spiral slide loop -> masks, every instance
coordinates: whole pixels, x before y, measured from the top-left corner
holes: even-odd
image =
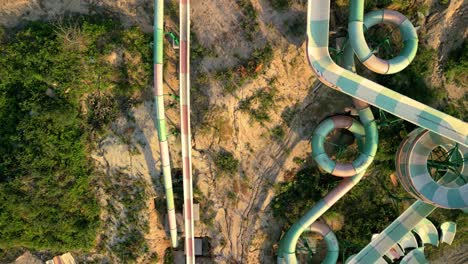
[[[380,74],[391,74],[399,72],[408,66],[412,61],[416,55],[418,44],[418,39],[416,31],[411,22],[403,15],[397,11],[389,10],[380,10],[369,12],[364,18],[364,0],[352,0],[350,7],[350,21],[348,25],[351,44],[359,60],[369,69]],[[375,56],[367,44],[364,36],[364,32],[371,27],[381,23],[391,24],[399,28],[403,41],[404,47],[398,56],[389,60],[384,60]]]
[[[455,147],[455,143],[430,131],[421,129],[417,129],[401,144],[397,153],[396,165],[397,171],[397,175],[405,190],[418,199],[435,206],[451,209],[459,209],[468,208],[468,186],[463,179],[451,171],[447,171],[445,175],[455,180],[449,185],[436,182],[432,177],[428,169],[427,164],[428,158],[433,149],[440,146],[447,151]],[[468,175],[468,162],[466,158],[468,155],[468,148],[463,146],[458,146],[458,155],[453,155],[457,159],[464,160],[459,169],[461,176]]]
[[[327,224],[319,222],[315,222],[309,227],[309,231],[312,232],[320,234],[324,239],[325,242],[327,246],[327,252],[325,258],[322,262],[323,263],[336,263],[338,259],[339,255],[339,246],[338,241],[335,235],[332,230]]]
[[[350,177],[362,172],[370,165],[377,150],[377,128],[371,111],[369,107],[367,107],[359,111],[359,112],[363,125],[354,119],[348,116],[335,116],[324,121],[317,127],[312,138],[312,146],[314,159],[323,170],[335,176],[342,177]],[[324,144],[327,136],[330,133],[335,129],[339,129],[340,128],[346,129],[353,133],[358,142],[360,154],[354,162],[348,164],[338,163],[332,160],[325,152]]]
[[[297,242],[301,234],[308,230],[312,230],[318,223],[316,220],[322,215],[363,178],[366,168],[371,164],[377,150],[378,136],[378,130],[370,106],[366,103],[359,100],[354,100],[354,104],[359,113],[360,122],[349,116],[334,116],[323,121],[315,130],[311,140],[313,155],[314,159],[321,168],[335,176],[341,177],[345,178],[331,191],[313,207],[298,221],[291,227],[281,240],[278,256],[278,263],[297,263],[297,259],[295,253]],[[329,158],[324,149],[324,145],[327,135],[332,131],[339,128],[343,128],[352,132],[359,146],[360,154],[355,161],[349,164],[337,163]],[[322,264],[335,264],[338,253],[338,244],[336,244],[336,250],[331,238],[335,237],[331,229],[324,238],[327,242],[328,253]],[[344,51],[344,67],[354,71],[354,54],[350,46]]]

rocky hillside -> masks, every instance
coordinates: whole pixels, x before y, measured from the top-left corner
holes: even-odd
[[[317,124],[327,116],[337,113],[345,113],[351,105],[351,99],[320,84],[308,65],[305,53],[306,1],[285,1],[284,8],[267,0],[208,0],[192,2],[192,104],[193,158],[195,199],[201,206],[200,222],[196,223],[197,235],[211,238],[211,253],[215,263],[270,263],[274,261],[276,247],[282,232],[284,222],[273,217],[271,205],[277,183],[291,180],[304,163],[311,164],[309,138]],[[150,96],[146,96],[127,113],[116,118],[107,132],[97,139],[92,155],[96,166],[103,172],[102,179],[97,180],[96,193],[102,207],[101,220],[106,222],[106,229],[97,238],[103,240],[108,256],[94,255],[98,259],[118,260],[120,256],[113,256],[113,243],[119,239],[119,226],[127,225],[125,196],[138,197],[137,192],[143,192],[146,206],[141,206],[136,216],[149,221],[149,229],[144,232],[150,250],[137,259],[143,264],[150,261],[152,251],[162,257],[169,244],[163,232],[164,199],[156,131],[154,127],[155,116]],[[467,88],[447,81],[443,71],[451,51],[463,45],[468,33],[468,6],[464,0],[453,0],[444,5],[437,0],[418,0],[409,5],[394,4],[389,7],[406,11],[418,28],[422,44],[435,50],[435,61],[427,81],[449,95],[439,105],[464,98]],[[0,25],[10,28],[21,25],[28,20],[56,20],[70,13],[118,15],[125,26],[137,25],[150,34],[152,27],[152,0],[0,0]],[[180,186],[180,158],[179,117],[177,100],[168,99],[169,130],[174,134],[169,139],[176,186]],[[168,93],[178,94],[177,54],[166,41],[165,82]],[[333,1],[332,28],[337,36],[346,24],[347,1]],[[166,29],[177,32],[177,1],[166,1]],[[115,52],[108,60],[116,64],[125,62],[124,53]],[[109,185],[127,189],[118,197],[109,196]],[[117,217],[109,212],[109,204],[119,212]]]

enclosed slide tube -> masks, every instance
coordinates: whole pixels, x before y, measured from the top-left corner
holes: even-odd
[[[354,97],[356,105],[366,107],[364,102],[369,103],[404,119],[449,138],[463,145],[467,144],[468,127],[464,122],[429,107],[380,85],[355,74],[349,66],[345,69],[334,63],[330,56],[328,49],[328,42],[330,7],[330,0],[308,0],[308,39],[307,50],[309,63],[321,81],[331,87]],[[400,71],[409,64],[414,57],[417,47],[417,36],[411,24],[398,13],[394,11],[372,12],[362,19],[363,8],[358,8],[362,11],[352,13],[349,28],[351,45],[361,61],[372,70],[386,74]],[[362,251],[356,256],[352,258],[350,263],[375,263],[399,241],[403,239],[407,233],[436,208],[433,206],[417,201]],[[375,57],[372,53],[360,48],[365,41],[364,36],[364,30],[381,22],[394,24],[399,27],[405,42],[405,47],[400,55],[393,60],[385,61]],[[322,168],[331,173],[346,177],[358,173],[349,179],[360,179],[373,157],[361,148],[361,153],[357,160],[351,165],[337,164],[327,157],[320,147],[324,141],[327,134],[335,128],[344,127],[332,120],[320,124],[314,136],[319,136],[311,141],[314,147],[314,158]],[[297,240],[303,231],[332,205],[323,202],[333,200],[337,202],[353,185],[343,193],[337,194],[335,190],[330,193],[296,223],[291,228],[281,240],[278,255],[278,262],[297,263],[295,252]],[[347,128],[354,133],[359,143],[359,133],[353,128],[354,122]],[[447,180],[453,175],[446,175],[441,181],[453,181],[454,179]],[[363,4],[354,2],[350,4],[355,8]],[[362,25],[361,30],[357,29],[357,25]],[[349,51],[344,54],[349,57]],[[369,163],[358,161],[361,159]]]
[[[381,74],[391,74],[399,72],[408,66],[414,58],[416,54],[418,45],[418,39],[416,31],[410,21],[400,13],[392,10],[378,10],[370,12],[364,16],[364,0],[350,0],[350,16],[348,25],[350,38],[350,42],[358,58],[366,67],[375,72]],[[371,27],[381,23],[387,23],[399,28],[403,42],[403,48],[400,54],[396,57],[389,60],[383,60],[374,55],[367,43],[364,37],[364,32]]]
[[[468,177],[468,148],[463,146],[455,147],[455,143],[430,131],[420,129],[418,135],[404,142],[400,147],[397,153],[396,166],[396,172],[397,176],[405,190],[418,199],[435,206],[450,209],[461,209],[468,208],[468,185],[463,177]],[[442,185],[434,181],[427,167],[427,161],[433,149],[440,146],[448,152],[450,149],[457,149],[458,153],[451,158],[464,161],[459,169],[462,177],[458,177],[457,184],[450,186]],[[454,174],[450,169],[447,173]]]
[[[193,211],[193,199],[191,149],[190,107],[190,0],[179,0],[180,19],[180,57],[179,68],[180,98],[181,102],[180,107],[181,131],[182,160],[183,166],[183,185],[184,207],[185,246],[186,264],[195,264],[194,228]]]
[[[295,253],[298,240],[302,233],[306,231],[314,231],[313,227],[318,224],[317,219],[321,216],[360,181],[364,175],[366,166],[370,164],[375,154],[378,137],[377,128],[370,108],[364,103],[357,101],[354,103],[359,110],[359,114],[362,124],[349,116],[335,116],[325,120],[317,127],[312,138],[312,146],[314,158],[319,165],[326,171],[336,176],[345,177],[338,185],[313,207],[298,221],[290,228],[280,241],[280,246],[278,252],[278,263],[297,263],[297,259]],[[357,141],[361,153],[367,153],[364,160],[360,155],[363,165],[354,167],[354,163],[348,164],[335,163],[324,151],[324,145],[327,135],[332,131],[339,128],[347,129],[352,132]],[[327,254],[322,263],[329,264],[336,263],[338,256],[338,244],[327,243]],[[330,236],[334,233],[330,230],[327,234]],[[352,176],[357,171],[361,171]],[[326,241],[328,237],[324,237]]]
[[[356,255],[346,262],[351,264],[364,263],[373,263],[379,259],[397,243],[404,242],[407,238],[409,233],[422,222],[437,208],[435,205],[426,203],[420,200],[417,200],[391,224],[386,228],[373,240],[363,249]],[[451,187],[460,186],[462,183],[459,176],[453,173],[446,173],[442,178],[437,181],[438,185]],[[400,147],[405,146],[407,141],[412,141],[426,130],[420,128],[411,132],[405,140],[401,143]],[[442,147],[448,147],[443,145],[442,145]],[[450,144],[454,144],[451,141]]]
[[[367,104],[356,99],[354,103],[359,112],[360,123],[350,116],[336,116],[326,119],[320,123],[314,133],[311,141],[312,145],[313,156],[315,160],[321,168],[332,175],[345,178],[339,184],[312,208],[297,222],[290,228],[280,241],[280,246],[278,252],[278,263],[297,263],[297,259],[295,253],[298,240],[302,233],[306,231],[315,231],[315,226],[324,224],[315,221],[321,216],[360,181],[364,175],[366,168],[370,165],[377,150],[378,132],[372,112]],[[324,145],[327,135],[335,129],[346,129],[353,133],[361,153],[355,161],[349,164],[334,162],[325,152]],[[329,241],[332,238],[337,239],[329,228],[328,231],[324,236],[324,232],[316,232],[322,235],[327,243],[327,254],[322,263],[327,264],[337,263],[338,255],[338,245]],[[351,70],[354,69],[354,59],[352,50],[349,47],[345,52],[344,61],[345,67]]]
[[[177,247],[177,231],[172,182],[170,160],[166,127],[164,100],[163,73],[163,43],[164,31],[163,27],[164,7],[164,0],[154,0],[154,42],[153,46],[154,74],[154,99],[157,119],[156,123],[160,149],[160,153],[166,197],[166,201],[168,213],[168,218],[170,233],[172,247]]]
[[[337,90],[368,103],[419,126],[466,146],[468,142],[468,126],[465,122],[427,106],[358,75],[337,65],[330,56],[328,48],[329,42],[330,0],[308,0],[307,54],[310,64],[320,81]],[[364,45],[365,40],[363,34],[363,30],[357,30],[350,21],[349,29],[351,44]],[[410,40],[414,34],[413,29],[409,29],[408,26],[400,26],[409,46],[416,42]],[[373,64],[374,59],[364,60],[369,54],[361,53],[361,59],[368,65],[376,65],[370,68],[380,68],[381,62]],[[398,71],[406,62],[399,63],[389,60],[389,71]],[[406,60],[410,61],[413,56],[413,48],[410,52],[403,49],[407,55],[403,53],[399,56],[406,56]],[[395,19],[392,15],[383,16],[383,23],[389,23]],[[358,6],[352,0],[350,6]],[[361,39],[360,41],[352,40],[356,38]],[[404,31],[411,31],[409,34]]]
[[[278,256],[277,263],[297,263],[296,250],[297,243],[302,233],[308,230],[309,227],[335,203],[357,184],[365,173],[359,173],[361,174],[343,179],[335,189],[330,192],[302,217],[295,223],[291,227],[282,237],[278,251]],[[336,263],[338,256],[334,254],[335,248],[328,248],[329,251],[326,258],[327,262],[322,263],[329,264]],[[335,257],[328,257],[328,254]],[[330,250],[334,250],[331,253]]]
[[[335,235],[332,230],[327,224],[319,222],[315,222],[311,225],[310,225],[307,231],[313,232],[321,235],[323,238],[326,244],[327,248],[327,253],[324,260],[323,259],[323,263],[336,263],[337,260],[339,255],[339,247],[337,239]]]

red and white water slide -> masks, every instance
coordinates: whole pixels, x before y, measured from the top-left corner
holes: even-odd
[[[180,32],[180,61],[179,66],[180,98],[181,132],[183,173],[184,214],[185,236],[185,245],[186,263],[195,263],[194,229],[193,210],[192,166],[191,159],[191,140],[190,117],[190,0],[180,0],[180,11],[179,18],[180,22],[179,26]]]

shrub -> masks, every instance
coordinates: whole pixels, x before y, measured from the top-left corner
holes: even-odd
[[[280,141],[284,138],[285,134],[285,132],[282,126],[280,125],[276,125],[271,131],[271,138],[276,141]]]
[[[235,159],[232,153],[225,151],[221,151],[216,154],[216,155],[214,159],[214,162],[217,168],[222,172],[230,174],[237,172],[239,164],[239,160]]]
[[[245,36],[248,41],[252,41],[256,38],[255,37],[259,30],[259,25],[257,19],[258,15],[257,11],[253,6],[250,0],[236,0],[237,5],[241,8],[241,13],[243,14],[243,18],[241,19],[240,24],[241,27],[244,31]]]
[[[123,29],[117,21],[96,16],[79,16],[52,23],[32,22],[14,32],[9,32],[9,36],[0,47],[0,123],[0,210],[0,248],[8,250],[17,247],[23,247],[33,250],[67,251],[72,250],[86,251],[94,247],[96,237],[100,224],[99,219],[100,209],[94,195],[94,171],[89,152],[92,148],[91,135],[96,128],[104,128],[116,115],[116,110],[125,110],[134,100],[128,99],[145,89],[150,79],[151,57],[150,38],[135,28]],[[119,64],[109,62],[108,57],[117,50],[123,50],[127,57]],[[135,233],[126,240],[131,246],[141,240]],[[134,203],[127,202],[131,208],[135,207]]]
[[[465,41],[462,46],[458,49],[454,50],[450,55],[449,59],[446,64],[444,71],[444,74],[448,82],[453,83],[461,87],[468,87],[468,41]]]
[[[252,119],[260,123],[262,123],[270,120],[269,112],[275,107],[275,101],[276,89],[274,86],[271,88],[265,88],[257,90],[253,95],[245,99],[244,99],[239,102],[239,109],[243,112],[249,113]]]
[[[271,5],[275,10],[279,11],[283,11],[287,9],[293,4],[293,0],[271,0],[269,1]]]

